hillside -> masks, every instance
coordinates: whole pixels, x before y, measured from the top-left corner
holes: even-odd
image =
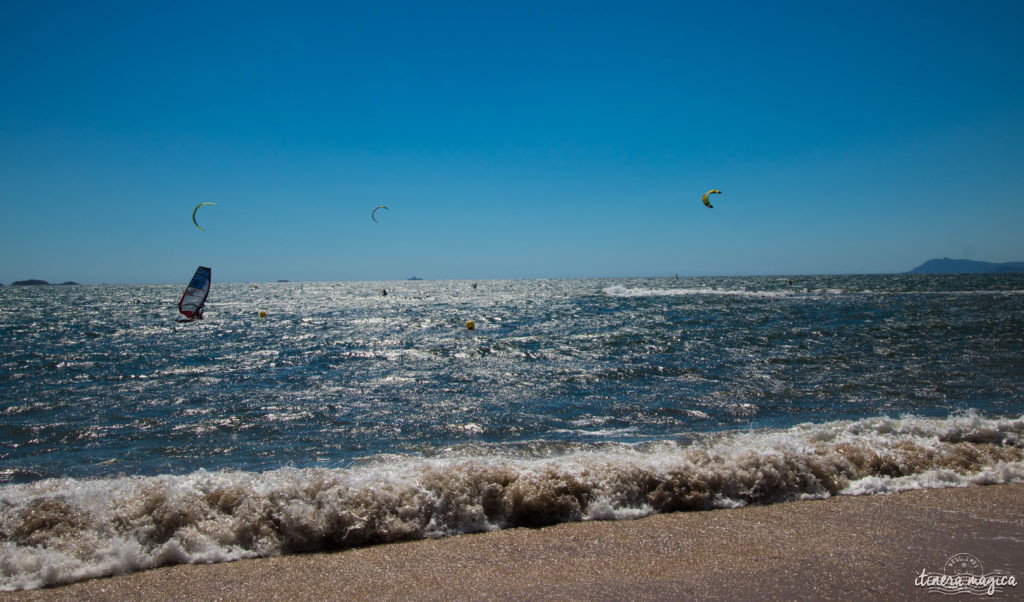
[[[919,266],[909,271],[910,274],[941,274],[964,273],[1009,273],[1024,272],[1024,262],[1014,262],[996,263],[963,259],[940,258],[942,259],[930,259]]]

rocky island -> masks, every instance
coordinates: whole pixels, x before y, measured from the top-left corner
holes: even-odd
[[[44,280],[36,279],[25,280],[12,282],[11,286],[40,286],[45,285],[49,287],[50,283]],[[78,282],[69,281],[65,282],[59,284],[61,285],[78,285]]]

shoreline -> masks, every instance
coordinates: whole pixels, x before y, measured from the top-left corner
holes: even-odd
[[[1024,483],[910,491],[890,495],[848,496],[730,509],[659,514],[635,520],[579,522],[386,544],[329,552],[282,556],[203,565],[178,565],[44,589],[5,593],[2,597],[14,600],[218,599],[222,600],[537,599],[603,600],[735,599],[946,599],[914,584],[921,572],[940,573],[951,556],[964,553],[977,557],[986,573],[1002,570],[1021,582],[987,599],[1019,599],[1024,596]]]

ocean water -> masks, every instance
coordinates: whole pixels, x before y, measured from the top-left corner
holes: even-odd
[[[214,282],[204,322],[176,323],[176,303],[185,285],[3,287],[0,299],[0,590],[31,588],[185,562],[210,562],[576,520],[626,519],[654,513],[911,489],[1024,481],[1024,275],[778,277],[479,281],[419,281],[363,283],[223,283]]]

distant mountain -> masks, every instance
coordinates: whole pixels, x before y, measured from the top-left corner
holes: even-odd
[[[930,259],[907,273],[914,274],[942,274],[965,273],[1013,273],[1024,272],[1024,262],[1013,262],[997,263],[959,259],[943,258],[939,259]]]
[[[11,286],[28,286],[47,285],[51,284],[45,280],[33,279],[12,282]],[[64,282],[59,285],[72,285],[76,286],[79,285],[77,282],[69,281]]]
[[[29,279],[20,281],[12,282],[12,286],[25,286],[46,285],[50,285],[47,281],[35,279]]]

